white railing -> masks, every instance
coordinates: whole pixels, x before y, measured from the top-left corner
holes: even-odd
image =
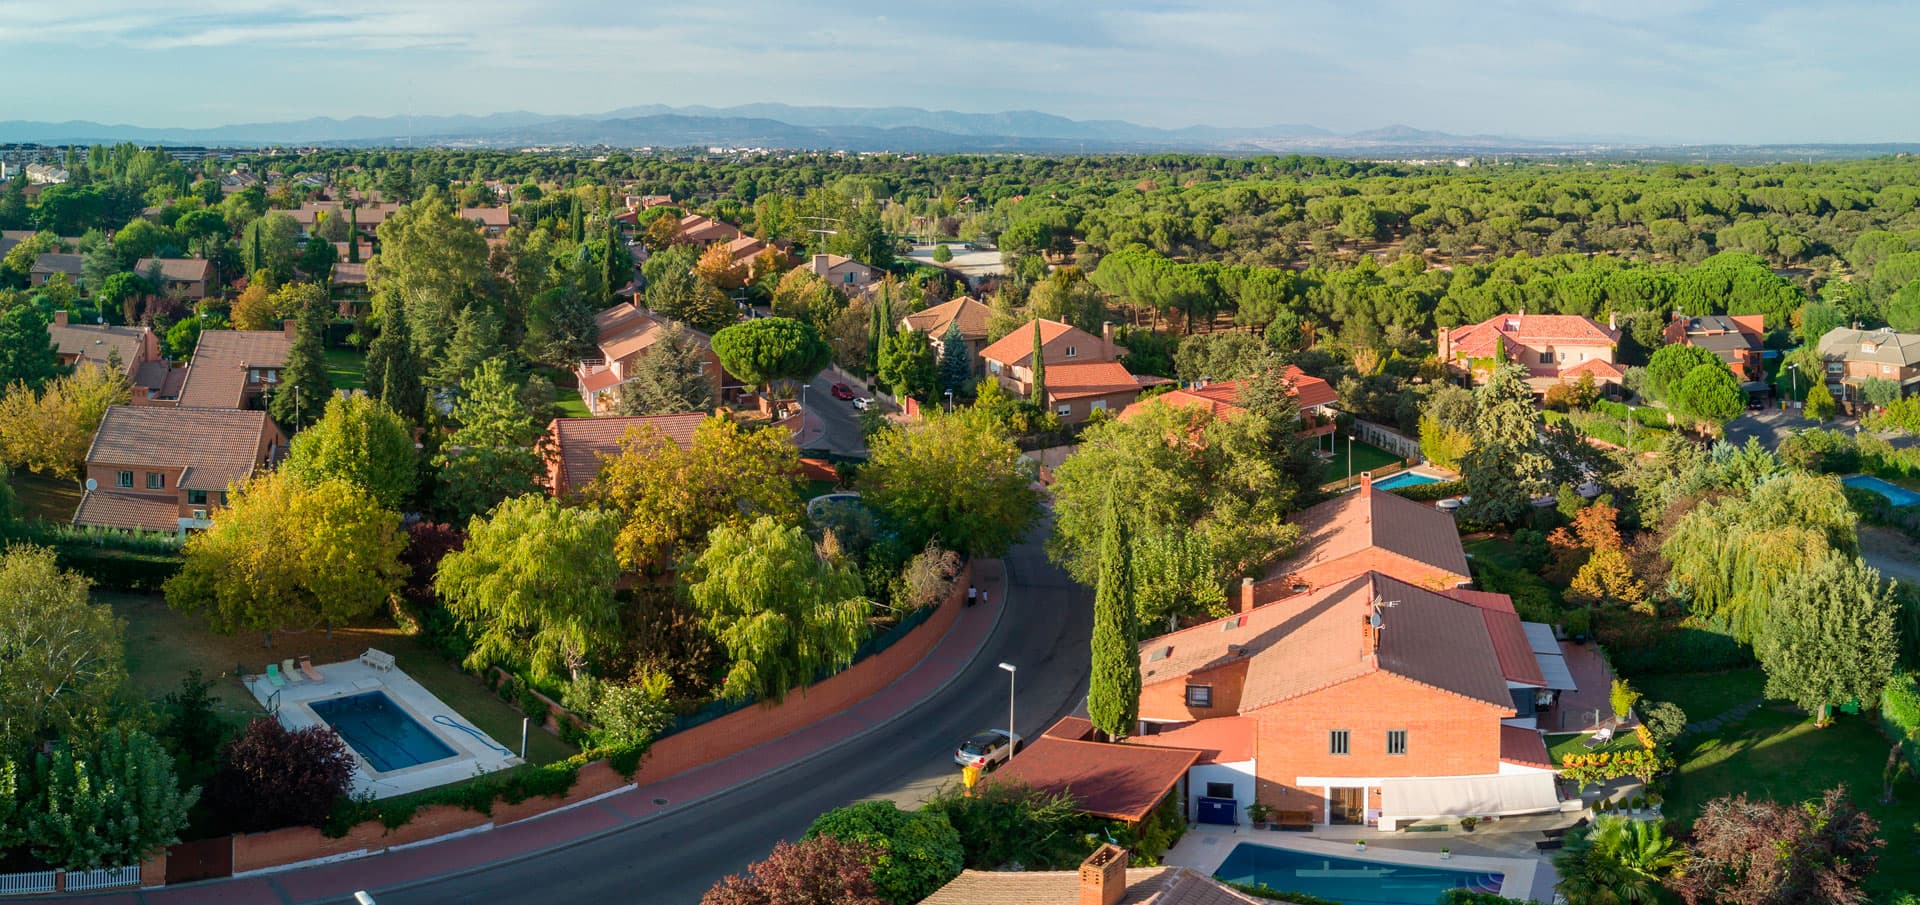
[[[137,886],[140,881],[141,870],[139,865],[109,868],[84,871],[68,871],[65,875],[65,890],[70,892],[93,891],[116,888]]]
[[[57,871],[48,870],[35,872],[0,874],[0,895],[21,895],[53,892],[56,888]]]

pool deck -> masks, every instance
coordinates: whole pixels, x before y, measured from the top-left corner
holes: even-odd
[[[1321,833],[1263,832],[1246,827],[1195,825],[1162,858],[1166,865],[1186,867],[1211,877],[1238,844],[1246,843],[1330,857],[1503,875],[1500,895],[1519,900],[1553,901],[1557,877],[1549,861],[1533,848],[1537,833],[1480,832],[1470,841],[1457,837],[1423,838],[1421,834],[1387,834],[1354,828],[1365,833],[1368,849],[1364,852],[1356,851],[1354,838],[1330,839]],[[1444,846],[1454,850],[1451,858],[1443,859],[1439,851]]]
[[[308,706],[312,702],[381,690],[410,717],[455,751],[454,757],[386,772],[375,771],[356,750],[355,793],[384,798],[465,780],[521,763],[520,759],[483,733],[480,737],[432,721],[435,716],[444,715],[463,726],[472,725],[398,667],[379,671],[356,660],[317,666],[323,681],[291,683],[275,688],[264,675],[249,676],[243,681],[253,696],[289,730],[328,724]]]

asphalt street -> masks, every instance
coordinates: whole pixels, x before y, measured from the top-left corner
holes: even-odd
[[[866,451],[857,411],[851,402],[835,399],[830,394],[831,386],[840,380],[830,368],[820,373],[807,386],[805,404],[813,415],[819,418],[825,430],[822,441],[812,445],[823,445],[835,453],[846,455],[864,455]],[[857,393],[861,388],[854,386]]]
[[[977,658],[953,685],[872,733],[786,771],[735,788],[715,798],[584,843],[558,848],[461,876],[405,888],[372,891],[380,905],[447,905],[476,902],[553,903],[651,903],[690,905],[723,876],[763,857],[779,839],[796,839],[819,813],[854,801],[885,798],[913,807],[935,788],[958,779],[951,752],[971,731],[1006,725],[1009,676],[996,665],[1004,660],[1017,666],[1016,722],[1018,731],[1030,737],[1084,704],[1089,666],[1092,594],[1045,560],[1038,540],[1018,546],[1007,555],[1009,608]],[[1042,524],[1033,536],[1044,539],[1048,526]]]

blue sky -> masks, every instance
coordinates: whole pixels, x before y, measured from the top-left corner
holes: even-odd
[[[1731,3],[1679,0],[1246,2],[982,0],[930,4],[757,0],[695,3],[657,0],[331,0],[323,4],[240,0],[0,0],[0,68],[12,90],[0,92],[0,119],[85,120],[185,127],[330,116],[499,112],[592,113],[642,103],[726,105],[755,102],[860,106],[900,105],[979,112],[1019,109],[1167,126],[1302,123],[1349,131],[1402,123],[1421,128],[1532,137],[1628,137],[1681,142],[1920,141],[1920,5],[1839,0],[1825,3]]]

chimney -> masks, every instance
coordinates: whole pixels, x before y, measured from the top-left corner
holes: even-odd
[[[1609,309],[1609,322],[1608,320],[1609,329],[1616,330],[1618,329],[1617,320],[1617,314],[1613,311]]]
[[[1125,893],[1127,884],[1126,875],[1128,856],[1127,850],[1111,843],[1102,845],[1083,862],[1079,870],[1080,886],[1079,905],[1117,905]]]
[[[65,310],[54,311],[53,320],[53,325],[63,327],[69,325],[69,312]]]
[[[298,327],[296,319],[288,318],[283,321],[283,332],[286,337],[290,339],[296,339],[298,334]]]
[[[1360,476],[1360,493],[1363,498],[1371,498],[1372,494],[1372,480],[1370,471],[1363,471]]]
[[[815,254],[812,259],[811,269],[818,275],[825,276],[830,267],[828,260],[830,255],[824,254]]]
[[[1110,321],[1103,321],[1101,337],[1104,360],[1111,361],[1119,360],[1115,351],[1114,330],[1114,324]]]
[[[1240,588],[1238,612],[1246,613],[1255,608],[1255,580],[1251,577],[1244,577]]]

